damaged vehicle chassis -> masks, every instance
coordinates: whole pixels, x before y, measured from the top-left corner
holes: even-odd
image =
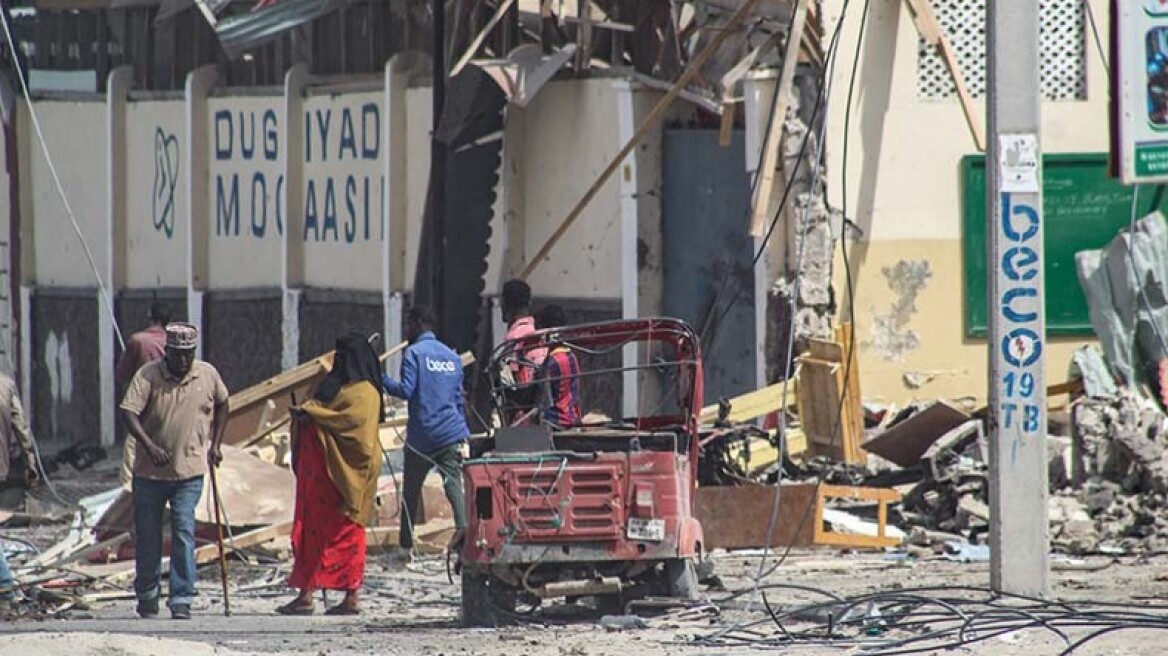
[[[696,562],[703,549],[703,530],[694,515],[697,479],[698,415],[702,401],[702,370],[697,336],[685,323],[670,319],[643,319],[552,329],[502,344],[493,354],[490,371],[503,372],[536,348],[568,349],[585,357],[618,352],[635,343],[652,355],[652,366],[592,369],[582,365],[578,377],[623,375],[626,370],[661,374],[673,391],[656,406],[664,412],[650,416],[590,421],[553,432],[538,423],[540,404],[520,386],[496,377],[492,393],[500,417],[519,418],[485,438],[475,440],[463,471],[468,523],[461,554],[462,620],[466,626],[494,626],[518,619],[520,610],[553,598],[594,598],[598,610],[619,613],[630,600],[654,595],[693,599],[697,592]],[[533,388],[552,381],[536,379]]]

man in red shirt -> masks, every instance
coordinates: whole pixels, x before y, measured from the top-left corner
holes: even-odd
[[[153,303],[147,318],[148,324],[146,328],[133,334],[126,343],[124,352],[118,362],[115,374],[116,382],[124,389],[141,366],[153,361],[160,359],[164,356],[166,339],[165,327],[170,318],[167,308],[162,303]]]
[[[543,382],[543,392],[541,402],[543,423],[549,425],[553,430],[570,428],[580,425],[582,418],[579,402],[579,387],[580,369],[578,359],[569,347],[557,343],[548,353],[540,368],[538,379]],[[549,305],[542,309],[537,319],[537,329],[542,330],[560,327],[566,325],[566,314],[562,307],[555,305]]]
[[[124,391],[137,372],[142,366],[165,357],[166,327],[170,320],[168,308],[163,303],[155,302],[151,306],[147,320],[148,324],[146,328],[130,336],[126,343],[124,351],[116,366],[115,377],[119,390]],[[136,440],[126,438],[124,445],[121,479],[124,487],[129,487],[134,467]]]

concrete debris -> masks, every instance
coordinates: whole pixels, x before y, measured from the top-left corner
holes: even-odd
[[[1075,351],[1072,357],[1069,375],[1069,379],[1074,380],[1079,379],[1083,381],[1085,394],[1090,398],[1109,397],[1118,393],[1118,387],[1098,347],[1090,344]]]

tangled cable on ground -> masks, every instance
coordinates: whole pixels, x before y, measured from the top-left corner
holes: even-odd
[[[1168,631],[1168,605],[1119,603],[1090,600],[1058,601],[1001,593],[978,587],[920,587],[841,597],[828,591],[800,585],[772,584],[760,587],[766,616],[694,638],[692,644],[708,647],[749,647],[831,646],[860,648],[858,653],[868,656],[898,656],[965,647],[1013,634],[1032,631],[1051,633],[1061,641],[1063,649],[1058,656],[1070,656],[1087,644],[1114,633],[1135,630]],[[776,608],[765,594],[767,590],[786,589],[823,595],[828,601]],[[723,605],[754,591],[753,586],[714,600]]]

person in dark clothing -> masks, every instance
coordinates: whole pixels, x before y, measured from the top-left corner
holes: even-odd
[[[463,395],[463,367],[459,356],[435,337],[433,330],[436,320],[428,307],[414,306],[407,315],[407,337],[410,343],[403,356],[399,380],[395,380],[387,374],[383,376],[383,385],[387,393],[408,402],[408,416],[403,479],[403,507],[399,544],[406,557],[410,557],[413,545],[413,517],[417,516],[419,498],[425,478],[436,466],[443,477],[445,494],[452,507],[457,532],[461,532],[466,526],[461,470],[463,459],[463,448],[471,433],[466,422]]]
[[[537,380],[542,381],[542,421],[554,429],[563,429],[579,425],[583,421],[579,403],[579,383],[580,369],[578,359],[568,346],[561,344],[554,344],[548,353],[537,375]],[[556,328],[566,325],[566,315],[562,307],[555,305],[549,305],[541,310],[536,318],[537,330]]]
[[[502,287],[501,304],[502,319],[509,325],[504,340],[520,339],[537,331],[535,318],[531,310],[531,302],[532,292],[530,286],[522,280],[515,279],[507,281]],[[546,356],[546,349],[538,348],[523,352],[521,360],[510,363],[509,367],[514,381],[517,385],[531,384],[537,370]]]

